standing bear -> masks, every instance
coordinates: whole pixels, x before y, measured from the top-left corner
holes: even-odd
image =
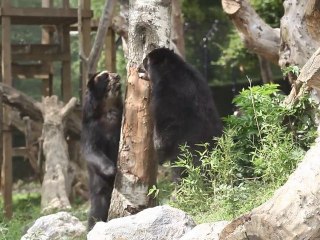
[[[117,166],[116,167],[118,153],[123,106],[120,87],[120,77],[116,74],[105,71],[94,75],[89,81],[87,85],[87,90],[83,104],[82,131],[81,139],[82,143],[82,151],[86,160],[89,175],[90,209],[88,220],[88,229],[90,230],[97,221],[105,221],[107,220],[111,197],[113,189]]]
[[[143,66],[147,74],[147,78],[150,79],[152,92],[151,97],[151,108],[154,119],[154,145],[158,158],[160,164],[167,160],[174,161],[179,153],[179,145],[188,144],[193,151],[197,149],[197,144],[211,142],[213,138],[222,135],[222,124],[217,110],[213,100],[211,91],[206,81],[198,71],[171,50],[166,48],[159,48],[150,52],[143,61]],[[178,169],[173,179],[177,180],[181,174]]]

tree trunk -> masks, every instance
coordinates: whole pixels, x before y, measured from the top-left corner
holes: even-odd
[[[170,1],[150,0],[146,1],[130,0],[129,12],[128,65],[128,79],[125,99],[124,114],[119,151],[118,166],[118,170],[115,181],[115,187],[113,192],[111,204],[109,212],[109,219],[120,217],[136,213],[145,208],[155,205],[155,200],[152,196],[148,196],[148,192],[151,187],[156,184],[157,168],[157,163],[155,159],[152,136],[153,128],[149,105],[150,101],[150,82],[139,78],[138,71],[139,67],[142,63],[144,56],[150,51],[157,47],[162,46],[168,47],[170,40],[170,20],[171,8]]]
[[[279,64],[281,68],[291,65],[297,65],[301,68],[311,56],[320,46],[320,28],[319,24],[320,16],[320,0],[308,0],[304,1],[294,0],[287,0],[283,3],[285,12],[281,20],[281,46],[279,50],[280,55]]]
[[[41,194],[41,207],[43,212],[54,210],[70,209],[71,207],[68,197],[70,195],[72,179],[69,174],[69,159],[67,143],[66,143],[64,135],[64,121],[69,112],[75,107],[77,99],[73,98],[63,107],[62,103],[58,101],[57,96],[51,96],[43,99],[41,108],[44,120],[42,133],[43,145],[43,151],[46,159],[45,166],[44,181],[43,179]]]
[[[264,84],[268,83],[272,83],[273,81],[273,77],[271,67],[269,61],[265,59],[265,58],[258,55],[260,69],[260,73],[262,81]]]
[[[184,31],[184,24],[182,16],[181,8],[181,4],[179,0],[175,0],[173,1],[172,2],[172,9],[171,24],[172,28],[171,37],[172,42],[174,43],[178,51],[177,51],[182,58],[185,58],[185,50]]]

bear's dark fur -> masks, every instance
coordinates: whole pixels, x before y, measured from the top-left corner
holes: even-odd
[[[87,90],[83,105],[82,130],[82,150],[87,163],[89,178],[90,201],[91,205],[88,221],[88,229],[90,230],[97,221],[106,221],[107,219],[114,182],[118,152],[120,135],[121,123],[123,107],[120,88],[119,76],[115,74],[104,71],[93,76],[89,81],[87,85]]]
[[[172,51],[166,48],[159,48],[150,52],[145,58],[143,62],[143,66],[146,71],[151,82],[152,94],[151,104],[154,121],[154,144],[160,164],[166,160],[175,160],[179,152],[179,145],[187,143],[193,150],[196,148],[195,144],[207,142],[212,142],[213,137],[222,135],[222,125],[215,105],[213,100],[211,91],[206,81],[197,70]]]

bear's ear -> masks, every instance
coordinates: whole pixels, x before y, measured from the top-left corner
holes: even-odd
[[[95,80],[96,76],[101,72],[98,72],[96,73],[90,77],[90,78],[87,84],[87,88],[91,90],[94,88],[95,84]]]

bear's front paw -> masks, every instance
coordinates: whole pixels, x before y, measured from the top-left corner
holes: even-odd
[[[106,177],[114,177],[116,174],[116,167],[114,166],[109,166],[105,167],[102,169],[101,170],[102,175]]]

